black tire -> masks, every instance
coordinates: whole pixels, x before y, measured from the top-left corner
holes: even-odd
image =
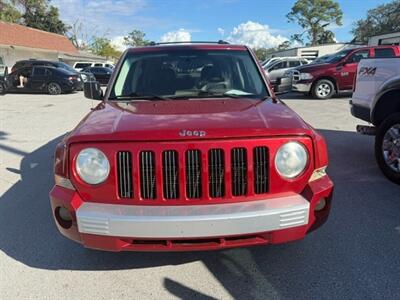
[[[375,140],[375,155],[377,163],[379,167],[383,173],[388,179],[397,184],[400,184],[400,162],[395,158],[400,158],[400,113],[395,113],[386,118],[378,128]],[[389,156],[393,157],[392,162],[394,163],[390,164],[390,158],[386,158]],[[389,129],[395,129],[391,136]],[[399,138],[391,137],[398,135],[395,133],[399,133]],[[386,151],[384,151],[384,141],[386,144]],[[398,167],[398,171],[394,170]]]
[[[52,82],[47,85],[47,92],[51,95],[58,95],[62,93],[62,91],[61,87],[58,83]]]
[[[314,84],[311,92],[313,97],[319,99],[323,100],[331,98],[335,93],[335,87],[332,81],[331,81],[327,79],[321,79]]]
[[[0,84],[0,95],[4,95],[6,92],[5,85],[1,83]]]

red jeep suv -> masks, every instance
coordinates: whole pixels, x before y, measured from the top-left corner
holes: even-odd
[[[292,71],[292,90],[295,91],[310,94],[315,98],[322,99],[327,99],[332,97],[335,93],[346,92],[352,92],[353,88],[353,84],[359,61],[364,58],[372,58],[395,57],[400,56],[400,46],[385,46],[365,47],[353,49],[346,49],[331,55],[323,63],[315,64],[311,64],[299,67]]]
[[[218,249],[243,246],[281,243],[301,239],[327,219],[330,208],[333,184],[325,172],[328,162],[326,145],[323,137],[282,102],[275,98],[268,81],[253,52],[248,47],[221,42],[214,43],[157,44],[127,50],[119,61],[104,95],[97,82],[85,82],[85,97],[101,101],[57,147],[55,155],[55,185],[50,194],[52,211],[58,228],[62,234],[90,248],[114,251],[130,250],[141,251],[173,251]]]

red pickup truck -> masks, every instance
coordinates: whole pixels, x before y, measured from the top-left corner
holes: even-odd
[[[292,71],[292,90],[298,92],[310,94],[315,98],[322,99],[326,99],[331,98],[334,94],[344,92],[351,92],[353,89],[353,83],[359,61],[364,58],[379,58],[396,57],[400,56],[400,46],[386,46],[364,47],[353,49],[346,49],[331,55],[323,64],[311,64],[298,67]]]

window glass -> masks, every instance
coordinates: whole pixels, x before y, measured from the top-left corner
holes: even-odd
[[[101,67],[104,65],[101,63],[95,63],[94,66],[97,67]]]
[[[265,84],[258,70],[254,61],[247,51],[206,50],[196,49],[182,50],[174,50],[151,52],[132,52],[127,55],[118,74],[115,84],[111,91],[110,100],[117,100],[123,97],[132,97],[156,95],[165,96],[169,98],[187,97],[196,98],[214,98],[223,97],[227,95],[244,96],[251,98],[257,98],[269,96]]]
[[[362,50],[354,53],[350,56],[347,62],[350,63],[358,63],[361,59],[368,58],[369,54],[369,50]]]
[[[36,76],[45,76],[46,74],[46,70],[45,68],[35,67],[33,70],[33,75]]]
[[[285,61],[281,61],[283,62],[279,62],[274,65],[270,68],[270,71],[276,70],[284,68],[286,68],[287,64],[287,62]]]
[[[380,58],[395,57],[395,53],[393,49],[391,48],[375,48],[375,56],[376,58]]]
[[[289,61],[289,67],[295,67],[300,66],[300,61]]]
[[[75,66],[75,68],[83,68],[81,69],[91,66],[91,63],[77,63]]]

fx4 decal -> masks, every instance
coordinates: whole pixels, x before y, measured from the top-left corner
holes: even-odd
[[[367,76],[371,76],[375,74],[376,73],[376,69],[378,68],[374,67],[361,67],[359,71],[358,75]]]

